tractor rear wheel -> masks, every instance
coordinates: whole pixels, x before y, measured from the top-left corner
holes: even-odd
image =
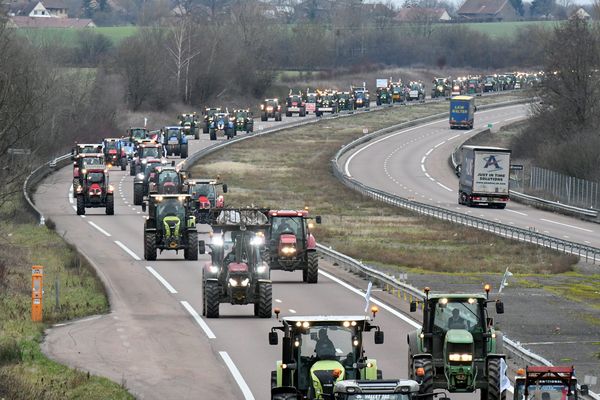
[[[200,139],[199,129],[196,127],[194,127],[193,130],[194,134],[194,138],[197,140]]]
[[[151,232],[144,232],[144,259],[150,261],[155,261],[157,256],[156,243],[156,234]]]
[[[219,318],[219,290],[218,283],[213,281],[209,281],[205,283],[204,300],[204,308],[205,314],[207,318]]]
[[[180,147],[180,157],[183,158],[187,158],[188,156],[188,144],[182,144]]]
[[[187,235],[187,239],[186,246],[184,250],[184,257],[186,260],[190,260],[194,261],[198,259],[198,236],[197,232],[191,231]]]
[[[130,174],[128,175],[133,176],[135,175],[135,165],[133,161],[130,164]]]
[[[299,115],[301,117],[305,117],[306,115],[306,109],[304,108],[300,108]]]
[[[421,379],[419,391],[420,394],[433,393],[433,368],[431,360],[427,359],[417,359],[413,361],[413,371],[415,371],[419,368],[423,368],[424,374]],[[433,400],[433,396],[425,396],[420,398],[424,400]]]
[[[277,372],[275,371],[271,371],[271,388],[273,388],[277,387]]]
[[[500,389],[501,385],[500,366],[500,359],[492,359],[488,361],[487,380],[487,389],[481,389],[481,400],[506,400],[506,391],[501,392]]]
[[[308,264],[306,270],[306,283],[318,283],[318,260],[317,253],[314,251],[308,253]]]
[[[209,129],[210,140],[212,141],[213,140],[217,140],[217,137],[215,129],[211,129],[213,128]]]
[[[209,128],[207,123],[203,123],[203,127],[202,129],[204,134],[210,133],[209,132]]]
[[[127,163],[126,159],[122,158],[121,157],[120,164],[121,171],[125,171],[126,169]]]
[[[106,207],[105,209],[106,215],[114,215],[114,197],[112,194],[108,194],[106,198]]]
[[[263,318],[270,318],[272,315],[272,287],[271,283],[261,282],[258,287],[258,317]]]
[[[143,188],[142,184],[134,184],[134,205],[142,205],[143,199]]]
[[[85,215],[85,202],[84,195],[82,194],[78,194],[77,197],[77,215]]]
[[[262,113],[261,116],[261,121],[265,122],[266,121],[268,120],[268,117],[266,113]]]

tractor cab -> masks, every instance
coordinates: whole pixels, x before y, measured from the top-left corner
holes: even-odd
[[[339,109],[342,110],[353,110],[353,106],[354,100],[351,93],[347,91],[345,92],[339,92],[338,95],[338,101]]]
[[[127,135],[132,142],[140,141],[149,137],[149,130],[146,128],[136,127],[132,127],[128,129]]]
[[[308,89],[307,88],[306,95],[305,105],[306,111],[307,113],[312,112],[314,113],[316,109],[316,104],[317,96],[318,96],[316,92],[312,92]]]
[[[362,86],[352,86],[351,89],[353,96],[355,99],[354,108],[370,108],[370,97],[369,92],[366,87],[366,83],[365,85],[364,81]]]
[[[573,366],[528,366],[524,369],[519,369],[515,380],[513,400],[578,400],[580,395],[588,395],[588,385],[582,385],[578,390],[578,385]]]
[[[227,194],[227,184],[220,182],[218,177],[215,179],[188,179],[186,182],[188,193],[191,197],[196,217],[199,223],[210,223],[210,210],[216,208],[220,209],[224,207],[224,196],[218,192],[218,186],[222,186],[222,192]]]
[[[73,190],[74,188],[73,196],[76,197],[75,189],[76,189],[78,185],[83,185],[82,178],[88,168],[92,168],[105,169],[105,159],[104,154],[100,153],[80,153],[74,158],[73,165]]]
[[[160,144],[153,142],[142,144],[138,146],[137,155],[140,159],[151,158],[161,158],[162,154]]]
[[[103,153],[103,144],[77,144],[72,148],[71,155],[71,160],[75,160],[80,154],[94,154]]]
[[[269,344],[278,346],[279,340],[278,331],[283,332],[282,344],[282,359],[276,363],[276,370],[271,374],[272,399],[283,394],[294,394],[310,399],[333,399],[334,384],[347,379],[364,380],[374,380],[381,379],[381,371],[377,369],[376,359],[368,359],[365,353],[362,335],[366,332],[375,331],[375,344],[383,344],[384,334],[369,316],[293,316],[281,318],[282,325],[273,327],[269,335]],[[377,310],[375,306],[372,310],[375,317]]]
[[[77,202],[76,210],[78,215],[85,215],[85,208],[97,208],[102,207],[106,209],[106,215],[114,215],[114,198],[113,194],[114,188],[109,183],[108,171],[103,164],[101,165],[89,165],[85,168],[81,170],[81,176],[80,183],[76,186],[74,191]]]
[[[180,125],[184,131],[185,135],[193,135],[195,139],[199,139],[198,117],[195,112],[191,113],[181,114],[178,117]]]
[[[103,148],[104,152],[105,160],[109,168],[113,166],[119,166],[121,170],[125,170],[127,165],[127,155],[121,140],[120,138],[106,138],[103,142]]]
[[[173,166],[156,166],[154,172],[150,172],[149,181],[149,193],[168,194],[176,194],[183,193],[184,187],[184,182],[187,176],[187,172],[178,170]]]
[[[488,316],[487,303],[495,303],[497,315],[504,312],[503,303],[499,300],[489,300],[490,285],[485,285],[486,294],[429,294],[429,288],[425,288],[425,299],[421,302],[423,313],[423,324],[422,328],[409,334],[408,338],[409,348],[409,372],[411,379],[426,381],[433,379],[433,389],[439,388],[454,392],[472,392],[480,388],[482,392],[482,399],[489,395],[489,400],[493,400],[495,394],[499,394],[499,372],[500,359],[505,357],[500,353],[502,346],[502,334],[494,329],[494,320]],[[417,311],[417,302],[411,302],[410,311]]]

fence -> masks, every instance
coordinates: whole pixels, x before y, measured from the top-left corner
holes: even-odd
[[[538,167],[532,167],[529,183],[529,193],[543,196],[545,198],[560,202],[565,204],[585,208],[600,209],[599,198],[600,183],[561,174],[554,171]]]

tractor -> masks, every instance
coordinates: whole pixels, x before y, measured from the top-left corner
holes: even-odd
[[[103,153],[103,144],[80,144],[76,143],[74,147],[72,148],[71,153],[71,160],[74,162],[78,155],[83,154],[96,154]]]
[[[135,127],[130,127],[127,132],[127,136],[130,140],[132,142],[138,142],[144,139],[150,138],[149,137],[149,131],[147,128]]]
[[[235,129],[234,122],[230,118],[228,112],[222,112],[213,114],[209,127],[210,140],[217,140],[217,136],[218,132],[223,132],[227,139],[232,139],[235,135]]]
[[[178,194],[187,192],[187,188],[185,184],[187,177],[187,172],[176,168],[173,161],[170,166],[161,165],[154,167],[154,172],[151,172],[148,181],[148,194]]]
[[[187,187],[188,193],[191,196],[194,212],[198,223],[202,223],[206,224],[211,222],[211,210],[224,208],[224,199],[223,195],[218,193],[217,189],[218,185],[222,187],[222,192],[227,193],[228,189],[227,184],[220,182],[218,177],[217,179],[187,179],[185,183]]]
[[[573,366],[528,366],[524,369],[518,369],[513,392],[513,400],[524,400],[533,399],[540,400],[544,399],[555,400],[560,400],[564,399],[573,400],[579,400],[580,396],[587,396],[589,392],[588,385],[582,385],[578,389],[578,384]]]
[[[278,99],[274,98],[272,99],[266,99],[260,104],[261,116],[261,121],[265,122],[270,118],[274,118],[275,121],[282,121],[281,106]]]
[[[80,153],[74,158],[73,167],[73,197],[76,198],[76,194],[75,190],[78,185],[83,185],[83,176],[88,168],[97,168],[105,169],[104,154],[100,153],[95,154],[93,153]]]
[[[190,114],[182,114],[178,116],[179,121],[180,125],[183,129],[186,135],[193,135],[195,140],[200,138],[198,124],[198,118],[195,112]]]
[[[271,400],[306,399],[333,399],[334,386],[344,380],[376,381],[382,379],[382,373],[377,368],[377,360],[367,358],[364,351],[363,334],[374,330],[374,344],[383,344],[385,335],[369,316],[362,316],[290,316],[279,319],[282,325],[271,328],[268,336],[270,345],[278,345],[279,339],[277,330],[283,331],[282,346],[282,359],[276,362],[276,369],[271,372]],[[372,312],[375,317],[378,308],[373,307]],[[278,314],[279,310],[275,308],[275,313]]]
[[[234,124],[234,135],[239,131],[248,133],[253,132],[254,128],[254,121],[252,112],[248,109],[237,109],[233,110],[231,119]]]
[[[165,250],[173,250],[177,252],[183,249],[185,260],[198,260],[198,236],[195,225],[195,218],[192,212],[190,196],[185,194],[177,194],[161,195],[157,194],[148,196],[148,200],[142,203],[142,208],[144,212],[148,209],[148,215],[144,227],[144,260],[155,261],[157,257],[157,248],[161,253]]]
[[[443,97],[447,99],[451,97],[451,87],[449,78],[443,78],[439,77],[433,79],[432,83],[433,85],[431,94],[431,98],[434,99],[439,97]]]
[[[155,158],[147,158],[142,161],[142,172],[138,173],[134,178],[133,187],[133,205],[142,205],[144,197],[148,195],[149,191],[149,183],[151,179],[154,180],[154,174],[156,174],[156,168],[165,164],[161,159]]]
[[[105,208],[106,215],[114,215],[114,189],[109,183],[108,171],[103,165],[95,167],[90,166],[82,170],[81,183],[77,185],[74,191],[76,194],[77,203],[76,207],[77,215],[85,215],[87,208]]]
[[[123,145],[121,139],[117,138],[108,138],[103,140],[103,146],[105,158],[106,163],[108,168],[115,166],[119,166],[122,171],[125,171],[127,166],[127,155]]]
[[[163,137],[163,145],[167,155],[179,156],[183,159],[188,157],[188,140],[185,132],[183,128],[179,126],[167,126],[162,129]]]
[[[243,208],[245,209],[224,209],[220,211],[213,227],[218,233],[213,234],[209,245],[211,260],[204,265],[203,272],[203,315],[209,318],[219,318],[219,304],[228,303],[235,305],[254,304],[254,316],[262,318],[270,318],[272,313],[272,287],[268,263],[263,260],[264,233],[268,225],[268,220],[263,209]],[[205,244],[202,240],[199,245],[200,254],[206,253]]]
[[[318,283],[318,259],[316,249],[316,241],[311,232],[313,225],[307,209],[303,210],[270,210],[268,214],[270,225],[266,233],[266,250],[268,254],[267,258],[271,270],[295,271],[301,269],[303,273],[303,281],[309,283]],[[321,217],[316,215],[315,220],[317,224],[321,224]]]
[[[381,87],[376,89],[376,103],[379,107],[380,106],[384,104],[392,104],[393,100],[392,101],[392,96],[391,89],[388,87]]]
[[[291,117],[295,112],[301,117],[306,117],[306,108],[305,101],[301,92],[293,93],[291,89],[286,99],[286,117]]]
[[[355,100],[354,105],[355,110],[359,108],[370,109],[370,96],[369,92],[366,87],[366,83],[364,81],[362,86],[357,86],[351,85],[351,91]]]
[[[471,95],[481,96],[483,91],[483,86],[482,82],[479,77],[475,76],[470,76],[466,82],[466,94]]]
[[[351,93],[347,91],[346,92],[342,92],[338,93],[338,111],[353,111],[354,109],[354,98],[353,98]]]
[[[205,109],[203,113],[203,120],[202,125],[203,133],[208,134],[209,132],[209,128],[213,119],[215,114],[220,113],[224,112],[223,111],[221,107],[216,107],[218,108],[205,108]]]
[[[463,392],[470,393],[480,388],[481,400],[494,400],[505,399],[505,393],[500,391],[501,373],[501,363],[505,356],[502,352],[502,334],[494,329],[493,318],[488,317],[487,303],[495,303],[496,313],[501,315],[504,311],[504,306],[501,300],[489,300],[490,285],[485,285],[485,294],[430,294],[430,289],[425,287],[425,299],[421,302],[423,313],[422,328],[408,334],[408,363],[409,377],[420,383],[421,394],[431,393],[433,389],[444,389],[452,393]],[[418,303],[414,301],[410,303],[410,312],[416,312]],[[432,396],[425,396],[427,400]]]
[[[384,399],[389,400],[416,400],[420,397],[419,390],[419,384],[412,380],[388,379],[386,380],[372,380],[368,381],[358,380],[346,380],[337,382],[334,387],[333,392],[333,399],[338,400]]]
[[[326,113],[336,114],[338,111],[338,104],[337,93],[333,91],[325,91],[319,93],[317,98],[315,116],[319,117]]]
[[[421,102],[425,102],[425,88],[422,82],[418,81],[412,81],[408,84],[407,97],[407,101],[411,101],[415,100]]]
[[[500,90],[500,86],[496,76],[492,75],[487,75],[483,80],[483,92],[495,92]]]
[[[401,80],[397,81],[399,82],[392,82],[391,85],[392,102],[395,103],[405,103],[406,100],[404,94],[404,86]]]
[[[452,81],[451,92],[451,97],[458,96],[465,94],[465,79],[461,78],[459,78]]]
[[[313,113],[315,113],[316,109],[317,92],[312,92],[308,89],[307,88],[306,95],[305,106],[306,114]]]
[[[147,158],[161,158],[163,153],[161,144],[151,141],[151,142],[139,144],[130,163],[130,175],[134,176],[144,171],[144,160]]]
[[[125,153],[126,157],[126,164],[129,164],[136,150],[136,143],[130,139],[128,138],[122,138],[121,141],[122,148]]]

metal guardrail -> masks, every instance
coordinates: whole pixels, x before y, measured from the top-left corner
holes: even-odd
[[[586,217],[596,219],[599,215],[598,211],[591,209],[587,209],[573,206],[537,197],[512,190],[510,192],[511,198],[514,198],[525,204],[530,204],[538,208],[544,208],[560,212],[564,214],[572,215],[580,217]],[[450,158],[451,167],[455,170],[458,163],[457,156],[457,152],[460,147],[459,145],[451,155]]]

